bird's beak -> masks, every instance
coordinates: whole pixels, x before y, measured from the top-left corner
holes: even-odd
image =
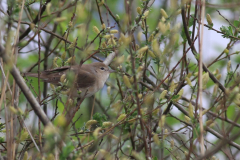
[[[117,71],[109,69],[110,74],[111,73],[112,73]]]

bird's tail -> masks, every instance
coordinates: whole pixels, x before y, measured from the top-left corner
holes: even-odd
[[[34,73],[28,72],[26,73],[23,74],[24,78],[25,76],[32,77],[38,77],[38,73]],[[41,79],[41,75],[40,73],[40,77]]]

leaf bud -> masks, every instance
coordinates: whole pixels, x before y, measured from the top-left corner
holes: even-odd
[[[142,96],[142,94],[138,94],[138,98],[141,99],[142,99],[143,94]]]
[[[104,49],[107,47],[106,42],[102,42],[101,47]]]
[[[99,34],[100,33],[99,29],[95,26],[93,26],[93,32],[97,34]]]
[[[233,101],[236,105],[240,106],[240,93],[238,93],[235,97]]]
[[[118,117],[117,121],[119,122],[126,118],[126,114],[122,114]]]
[[[191,119],[192,118],[194,117],[193,110],[193,106],[190,102],[188,108],[188,113]]]
[[[184,116],[185,122],[190,123],[191,121],[191,119],[187,116],[186,115]]]
[[[181,99],[183,93],[183,89],[182,89],[178,92],[177,96],[178,94],[178,98],[177,98],[172,101],[176,102],[180,99]]]
[[[208,72],[204,74],[203,73],[202,79],[203,89],[205,89],[209,80],[209,73]]]
[[[148,16],[149,12],[150,11],[145,11],[142,17],[142,19],[144,19]]]
[[[213,92],[213,96],[216,96],[218,89],[218,84],[215,84],[214,87]]]
[[[118,33],[118,30],[111,30],[110,32],[111,34],[115,34]]]
[[[221,79],[221,74],[219,74],[215,77],[219,80]]]
[[[167,93],[167,90],[164,90],[161,94],[160,93],[159,100],[164,99]]]
[[[133,84],[134,83],[134,79],[133,75],[130,79],[130,83]]]
[[[152,57],[152,58],[156,58],[156,55],[150,50],[148,50],[148,55]]]
[[[226,48],[224,51],[224,54],[225,52],[228,56],[229,50]]]
[[[162,114],[161,119],[159,122],[159,127],[162,128],[163,128],[163,127],[165,123],[165,118],[166,118],[164,114],[163,116]]]
[[[92,125],[99,123],[96,121],[98,120],[91,120],[87,121],[85,126],[86,126],[87,129],[90,129]]]
[[[51,3],[48,3],[46,7],[47,14],[50,15],[51,15],[51,13],[50,9],[52,5]]]
[[[231,60],[229,60],[227,64],[227,71],[230,72],[231,66]]]
[[[132,88],[129,78],[125,75],[123,77],[123,81],[125,85],[129,88]]]
[[[64,83],[64,81],[66,78],[66,74],[63,74],[60,78],[60,82]]]
[[[25,140],[27,137],[28,139],[28,132],[25,130],[24,130],[19,139],[19,142],[21,142]]]
[[[168,16],[164,9],[161,9],[160,11],[162,15],[164,18],[168,18]]]
[[[152,93],[147,94],[144,100],[144,104],[149,107],[152,106],[153,106],[154,102],[154,93],[150,92]]]
[[[116,20],[120,20],[120,18],[118,14],[116,14]]]
[[[66,119],[63,114],[62,114],[58,116],[56,120],[57,124],[60,126],[65,126],[67,123]]]
[[[17,114],[18,113],[17,109],[16,109],[12,106],[9,107],[10,111],[14,114]]]
[[[213,123],[213,120],[211,119],[207,121],[206,122],[206,126],[210,127],[209,126]]]
[[[159,134],[153,134],[153,141],[158,145],[160,145],[160,141],[158,135]]]
[[[53,60],[53,64],[54,68],[58,67],[57,63],[58,57],[55,57]]]
[[[142,11],[140,7],[137,7],[137,13],[140,14],[141,14]]]
[[[207,13],[206,18],[209,26],[210,25],[212,28],[213,24],[213,23],[210,15],[208,14]]]
[[[170,142],[171,146],[172,149],[174,146],[174,141],[173,138]]]
[[[99,133],[102,129],[103,128],[99,127],[95,129],[93,133],[93,136],[96,140],[97,138],[99,134]]]
[[[154,35],[152,33],[149,37],[148,41],[150,42],[154,39]]]
[[[62,58],[64,60],[66,57],[66,52],[65,50],[61,56],[61,60]]]
[[[28,160],[28,152],[26,150],[23,157],[23,160]]]
[[[112,126],[114,124],[112,122],[108,121],[107,122],[103,122],[102,125],[104,128],[108,128]]]
[[[107,39],[114,38],[114,34],[109,34],[107,35],[102,36]]]
[[[167,29],[167,28],[164,22],[159,22],[158,26],[161,33],[164,34],[166,33]]]
[[[170,83],[169,91],[172,93],[174,93],[175,88],[177,87],[177,82],[176,85],[172,79],[171,85]]]
[[[148,46],[145,46],[141,48],[137,51],[138,53],[138,54],[146,52],[148,50]]]
[[[101,26],[103,30],[106,29],[106,26],[104,22]]]
[[[55,18],[54,21],[55,23],[59,23],[64,21],[68,18],[64,17],[57,17],[59,18]]]
[[[189,77],[186,77],[185,79],[187,83],[191,88],[192,86],[192,85],[191,81]]]
[[[111,86],[108,86],[107,89],[107,94],[110,95],[111,91]]]
[[[56,87],[52,84],[50,84],[50,86],[52,89],[53,91],[55,88]]]
[[[164,132],[163,138],[164,140],[167,136],[168,138],[168,129],[165,129]]]

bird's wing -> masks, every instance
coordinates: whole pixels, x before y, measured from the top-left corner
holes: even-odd
[[[75,83],[77,88],[87,88],[91,86],[93,86],[96,81],[95,75],[93,73],[83,70],[85,69],[82,69],[78,70],[78,72],[77,79]]]

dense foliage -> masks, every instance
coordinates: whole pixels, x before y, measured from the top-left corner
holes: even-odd
[[[4,50],[0,49],[1,84],[0,97],[0,159],[4,157],[10,159],[58,159],[62,160],[69,159],[154,159],[235,159],[240,156],[240,125],[238,124],[240,115],[240,77],[239,66],[240,60],[238,43],[240,39],[239,31],[240,23],[238,8],[240,4],[237,0],[218,0],[216,4],[210,0],[133,0],[74,0],[70,1],[38,0],[9,0],[1,1],[0,20],[1,35],[0,44]],[[111,53],[115,53],[115,58],[109,66],[117,72],[111,74],[104,88],[91,97],[83,99],[78,99],[70,94],[71,90],[66,90],[66,85],[74,83],[74,75],[62,77],[60,86],[55,86],[42,81],[37,78],[24,77],[24,72],[32,72],[39,73],[44,70],[65,66],[102,61]],[[14,65],[18,68],[25,80],[14,78]],[[27,84],[31,92],[27,94],[19,88],[21,82]],[[41,114],[36,111],[38,104],[44,112],[48,119],[42,118]],[[28,98],[32,93],[36,99],[37,105],[32,104]],[[222,37],[210,39],[209,33]],[[217,42],[225,40],[226,44],[219,46]]]

